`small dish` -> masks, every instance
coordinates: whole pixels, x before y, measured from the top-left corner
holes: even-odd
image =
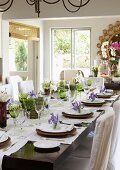
[[[39,141],[34,143],[34,145],[33,143],[34,147],[41,149],[50,149],[55,148],[60,146],[60,143],[56,141],[46,141],[45,140],[41,141],[39,143]]]
[[[8,136],[5,134],[3,134],[0,138],[0,144],[8,140]]]

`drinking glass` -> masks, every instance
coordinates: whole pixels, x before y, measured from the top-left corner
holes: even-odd
[[[82,83],[77,83],[76,85],[76,89],[78,92],[79,100],[81,100],[81,92],[83,88],[83,87]]]
[[[19,115],[21,106],[20,107],[20,103],[13,103],[9,104],[8,108],[10,115],[13,119],[14,125],[15,128],[17,123],[16,119]]]
[[[42,111],[43,111],[44,107],[44,98],[43,97],[39,97],[35,99],[35,106],[34,104],[35,108],[35,112],[36,111],[38,115],[38,119],[40,119]]]

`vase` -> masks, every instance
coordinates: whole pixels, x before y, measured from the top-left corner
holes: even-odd
[[[49,95],[50,93],[50,89],[44,89],[44,93],[45,95]]]
[[[7,103],[5,102],[0,102],[0,126],[1,128],[5,128],[7,125],[7,114],[6,107]]]

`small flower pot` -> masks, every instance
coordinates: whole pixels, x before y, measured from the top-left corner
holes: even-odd
[[[44,89],[44,93],[45,95],[49,95],[50,93],[50,89]]]

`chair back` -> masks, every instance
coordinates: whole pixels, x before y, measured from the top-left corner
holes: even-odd
[[[3,84],[5,85],[0,85],[0,92],[6,92],[9,96],[13,97],[13,89],[11,84]]]
[[[27,81],[18,82],[18,89],[20,93],[28,93],[32,91],[34,91],[34,89],[33,80],[25,80]]]
[[[17,76],[13,76],[7,77],[7,83],[11,84],[13,89],[13,96],[14,100],[18,100],[18,96],[19,92],[18,87],[18,82],[21,82],[22,80],[22,78],[20,76],[16,75]]]
[[[115,116],[114,112],[112,108],[108,108],[110,109],[106,110],[105,114],[101,115],[97,120],[96,123],[95,132],[93,140],[92,151],[91,149],[90,165],[90,169],[88,170],[106,170],[108,162],[110,150],[111,142],[112,133],[114,122],[114,116]]]
[[[60,80],[63,80],[68,81],[72,83],[75,77],[76,79],[76,76],[79,76],[84,77],[84,73],[80,70],[75,70],[71,69],[73,70],[68,69],[70,70],[65,70],[61,71],[60,76]]]
[[[120,100],[116,101],[113,105],[113,109],[115,113],[115,123],[113,128],[112,141],[111,143],[110,154],[108,163],[107,170],[119,170],[120,168],[120,159],[119,161],[120,157]]]

